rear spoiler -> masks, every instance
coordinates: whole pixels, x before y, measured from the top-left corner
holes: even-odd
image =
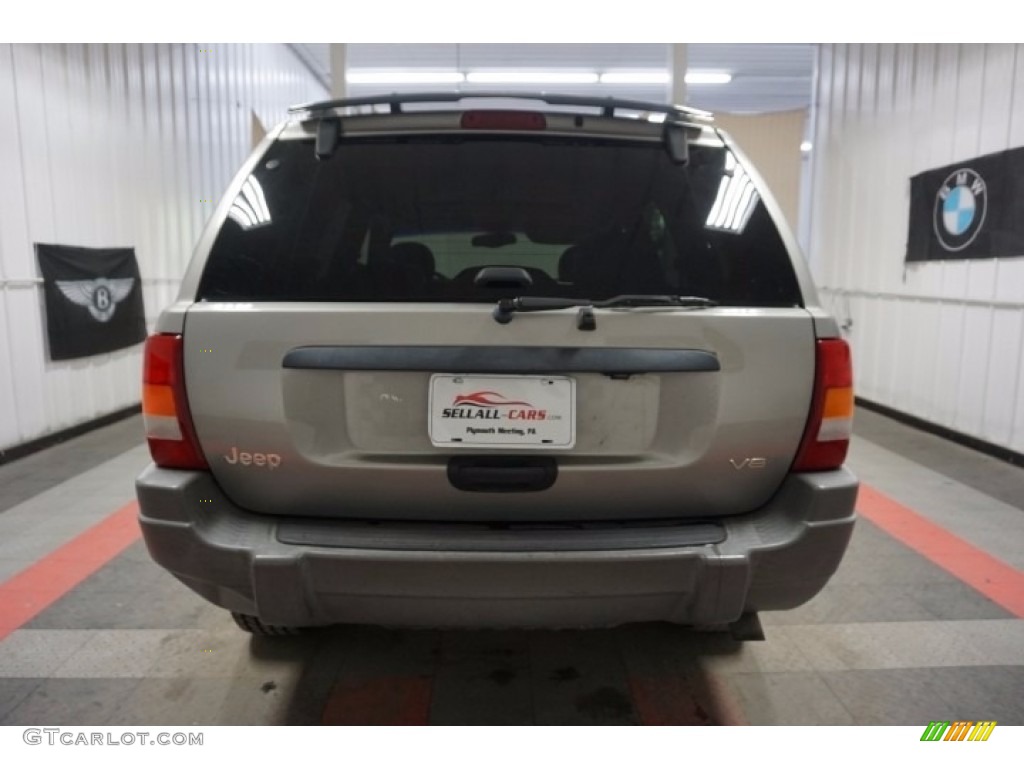
[[[714,121],[711,113],[684,106],[609,97],[591,97],[571,95],[501,91],[402,94],[397,93],[322,101],[295,106],[289,109],[290,114],[306,113],[308,119],[318,119],[316,147],[316,155],[320,160],[332,154],[341,132],[339,111],[354,110],[365,107],[385,106],[390,114],[403,113],[403,105],[416,104],[452,104],[472,99],[507,99],[538,101],[548,105],[578,107],[582,116],[589,114],[581,110],[599,108],[602,118],[647,119],[652,115],[663,115],[664,127],[663,139],[666,149],[675,163],[684,164],[688,161],[688,130],[698,129]]]
[[[610,97],[592,97],[575,95],[506,91],[480,91],[402,94],[396,93],[314,102],[290,107],[289,113],[318,113],[363,107],[386,106],[391,114],[400,113],[403,105],[436,103],[445,104],[471,99],[509,99],[539,101],[552,106],[568,106],[586,108],[599,108],[604,117],[629,117],[618,113],[622,111],[631,112],[662,114],[676,122],[690,122],[709,123],[713,121],[713,115],[709,112],[685,106]]]

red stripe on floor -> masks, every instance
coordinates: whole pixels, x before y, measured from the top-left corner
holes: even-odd
[[[901,542],[925,557],[1019,618],[1024,618],[1024,573],[969,543],[909,508],[862,483],[857,502],[857,509],[860,514]]]
[[[678,725],[740,725],[745,724],[741,709],[724,684],[711,675],[705,675],[698,690],[682,675],[669,674],[652,677],[647,675],[630,675],[628,682],[632,701],[641,725],[661,726]]]
[[[365,680],[340,682],[336,684],[329,697],[322,716],[322,725],[428,725],[432,688],[431,679],[424,677],[382,677]]]
[[[642,725],[713,725],[711,716],[697,701],[689,685],[681,677],[674,676],[667,678],[630,677],[629,686],[633,704]]]
[[[715,674],[708,673],[704,681],[709,698],[710,709],[713,722],[725,726],[737,726],[749,724],[744,716],[743,709],[739,701],[721,677]]]
[[[0,640],[28,622],[106,564],[140,538],[141,533],[137,519],[138,511],[137,503],[133,501],[0,585]]]

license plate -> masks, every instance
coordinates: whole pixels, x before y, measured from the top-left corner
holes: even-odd
[[[453,448],[489,448],[570,449],[575,444],[575,380],[567,377],[537,376],[466,376],[450,374],[435,374],[430,378],[428,433],[433,446]]]

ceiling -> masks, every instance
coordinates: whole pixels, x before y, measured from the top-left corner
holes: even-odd
[[[464,72],[496,71],[591,72],[641,70],[670,71],[670,44],[359,44],[351,43],[346,46],[348,72]],[[815,53],[813,44],[687,44],[688,71],[731,72],[733,81],[724,85],[687,85],[687,102],[694,107],[717,112],[751,113],[805,108],[810,104]],[[670,98],[669,85],[576,84],[572,85],[501,85],[500,90],[544,90],[668,102]],[[355,97],[395,91],[414,92],[459,89],[463,91],[492,90],[497,86],[466,83],[455,85],[375,85],[348,83],[347,95]],[[329,44],[291,44],[292,48],[326,87],[330,88]]]

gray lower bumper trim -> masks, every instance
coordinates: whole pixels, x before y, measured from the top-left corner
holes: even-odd
[[[319,521],[313,529],[300,520],[252,514],[237,508],[223,495],[210,473],[149,468],[137,479],[142,531],[152,557],[200,595],[230,610],[256,615],[269,624],[302,626],[338,623],[468,627],[525,626],[565,627],[606,626],[639,621],[667,621],[686,624],[728,624],[748,612],[796,607],[818,593],[838,566],[852,532],[857,482],[847,470],[789,476],[770,503],[756,512],[691,526],[693,536],[715,536],[715,543],[682,543],[682,526],[664,525],[664,541],[655,542],[659,529],[631,524],[624,531],[500,530],[487,550],[480,550],[480,529],[448,538],[449,546],[440,546],[437,526],[378,526],[375,533],[333,530]],[[589,550],[565,543],[573,535],[593,542]],[[608,548],[609,537],[621,535],[623,548]]]
[[[503,528],[471,524],[422,524],[398,522],[379,523],[338,521],[306,520],[280,523],[277,527],[277,541],[293,545],[379,550],[475,552],[540,552],[651,549],[697,546],[720,543],[726,538],[724,526],[713,523],[654,522],[644,525],[586,524],[559,526],[507,526]]]

